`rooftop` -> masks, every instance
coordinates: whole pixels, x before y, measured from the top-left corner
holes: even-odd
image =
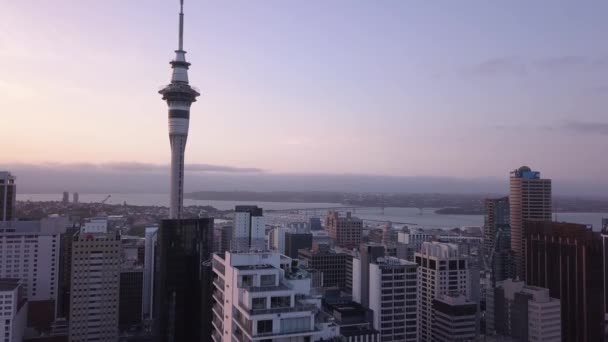
[[[18,287],[20,284],[20,279],[14,278],[0,278],[0,291],[11,291]]]

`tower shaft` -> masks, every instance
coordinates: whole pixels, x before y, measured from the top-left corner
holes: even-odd
[[[169,106],[168,121],[171,152],[170,189],[170,219],[182,219],[184,182],[184,172],[185,150],[188,135],[190,111],[190,106],[200,94],[193,88],[189,85],[188,76],[188,70],[191,63],[186,62],[185,56],[186,52],[183,49],[183,26],[184,22],[183,5],[183,0],[180,0],[179,27],[179,33],[178,50],[175,51],[176,55],[174,60],[170,62],[173,70],[170,84],[169,84],[159,91]]]

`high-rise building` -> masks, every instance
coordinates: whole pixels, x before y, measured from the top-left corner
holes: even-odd
[[[213,325],[214,329],[212,337],[213,342],[244,341],[286,341],[297,342],[314,341],[315,331],[315,313],[318,309],[318,305],[310,300],[311,284],[310,274],[303,270],[292,271],[290,258],[285,257],[276,252],[227,252],[223,257],[217,254],[213,255],[214,285]]]
[[[155,341],[161,342],[178,341],[208,341],[211,334],[212,279],[211,258],[211,251],[213,247],[213,218],[208,218],[195,219],[163,220],[157,233],[157,240],[155,252],[154,289],[154,305],[153,312]]]
[[[330,249],[325,244],[316,249],[300,249],[298,257],[306,266],[322,273],[322,287],[327,288],[338,288],[346,290],[346,277],[348,260],[350,259],[352,264],[352,256],[348,254],[334,251]]]
[[[87,223],[74,238],[72,245],[72,274],[70,292],[69,340],[73,342],[80,342],[92,341],[109,342],[118,340],[119,293],[121,258],[121,246],[120,235],[118,231],[110,231],[100,225],[99,220],[89,225]]]
[[[73,203],[75,204],[79,203],[79,194],[78,192],[74,192],[73,195]]]
[[[373,312],[373,324],[380,332],[382,341],[411,342],[417,341],[417,270],[417,264],[392,257],[386,257],[377,259],[370,264],[368,282],[369,280],[369,307]]]
[[[147,227],[145,231],[144,266],[143,283],[143,297],[142,302],[144,319],[150,319],[154,317],[153,307],[154,299],[155,259],[158,227]]]
[[[0,278],[0,296],[3,302],[0,312],[0,331],[5,332],[1,341],[8,342],[22,342],[27,322],[27,300],[25,292],[19,279],[14,279]]]
[[[515,268],[511,246],[510,212],[509,197],[501,197],[503,198],[489,199],[485,200],[484,234],[483,241],[484,252],[483,255],[484,264],[488,272],[486,277],[486,281],[485,302],[487,307],[493,307],[493,289],[495,282],[515,277]],[[491,333],[494,331],[493,320],[493,312],[489,312],[486,318],[486,332]]]
[[[477,307],[477,303],[467,300],[465,296],[461,295],[452,296],[443,294],[432,300],[433,319],[432,326],[432,341],[437,342],[462,342],[475,341],[477,337],[478,318]]]
[[[15,220],[16,192],[16,182],[15,184],[16,177],[12,176],[9,172],[4,171],[0,171],[0,227],[7,224],[11,221]]]
[[[54,320],[57,305],[60,259],[60,235],[65,232],[69,220],[65,217],[51,217],[35,221],[14,221],[10,227],[0,228],[0,260],[5,261],[0,264],[0,278],[6,278],[21,279],[22,283],[21,287],[27,297],[31,325],[41,328],[47,326]]]
[[[263,214],[263,209],[256,206],[236,206],[234,216],[232,236],[232,241],[230,249],[232,251],[265,250],[266,246],[265,237],[266,239],[265,226],[265,222]]]
[[[511,237],[511,248],[513,252],[516,274],[520,279],[525,280],[525,256],[526,252],[524,248],[524,224],[526,220],[540,220],[551,221],[552,217],[552,200],[551,179],[541,179],[539,171],[532,171],[528,166],[523,166],[511,172],[510,179],[510,192],[509,197]]]
[[[120,272],[119,299],[119,318],[118,322],[120,331],[127,331],[133,327],[137,327],[142,323],[143,315],[143,276],[144,274],[142,266],[136,266],[124,265]]]
[[[57,302],[57,316],[65,319],[69,317],[70,289],[72,274],[71,270],[72,254],[72,246],[74,237],[80,230],[80,226],[75,225],[66,228],[64,232],[60,234],[59,273],[58,295]]]
[[[312,233],[295,233],[287,232],[285,235],[285,252],[284,254],[293,259],[298,259],[298,251],[301,249],[308,249],[312,248]]]
[[[333,211],[329,211],[326,218],[325,228],[329,233],[330,237],[334,240],[337,246],[348,248],[356,248],[360,245],[363,225],[363,223],[361,219],[352,216],[350,212],[346,212],[346,216],[342,216],[337,212]]]
[[[370,303],[369,294],[369,286],[370,264],[381,258],[386,257],[386,250],[385,246],[379,244],[369,243],[360,246],[355,257],[352,258],[352,271],[350,275],[352,278],[352,283],[346,286],[351,285],[353,300],[361,304],[365,307],[369,307]]]
[[[181,0],[179,19],[179,38],[178,49],[175,51],[176,55],[174,60],[170,62],[173,70],[170,84],[166,86],[159,92],[167,103],[169,108],[168,117],[169,133],[171,152],[170,205],[170,211],[169,215],[171,219],[180,219],[182,214],[183,204],[184,178],[184,166],[185,150],[188,134],[191,103],[196,102],[196,98],[200,95],[198,91],[189,85],[188,75],[188,71],[190,64],[186,60],[185,56],[186,52],[183,48],[183,27],[184,23],[183,4],[183,0]]]
[[[62,197],[62,203],[66,204],[69,203],[69,192],[65,191],[64,190]]]
[[[309,220],[309,224],[311,232],[312,231],[322,230],[323,228],[322,229],[321,219],[318,217],[312,217]]]
[[[509,224],[510,215],[509,212],[509,197],[502,197],[500,198],[486,198],[484,204],[485,208],[484,225],[484,253],[488,256],[496,249],[495,247],[497,235],[501,234],[505,231],[510,229]]]
[[[285,252],[285,237],[286,233],[290,231],[288,228],[284,227],[276,227],[272,229],[270,236],[269,246],[271,250],[277,251],[284,254]]]
[[[561,341],[560,300],[550,297],[548,289],[525,285],[523,281],[509,279],[497,282],[494,291],[495,304],[493,308],[494,325],[499,336],[511,337],[518,341],[536,341],[557,342]]]
[[[547,288],[551,297],[559,299],[561,304],[562,341],[604,341],[604,313],[603,254],[600,233],[592,231],[591,227],[583,225],[570,223],[539,221],[527,221],[525,226],[526,236],[526,282],[530,285]]]
[[[603,278],[604,298],[604,302],[605,314],[608,320],[608,218],[602,218],[602,225],[601,234],[602,242],[603,264]]]
[[[419,304],[418,308],[419,336],[419,340],[424,342],[432,341],[433,301],[441,295],[464,295],[467,299],[471,297],[472,289],[469,280],[469,259],[461,254],[457,245],[448,243],[432,242],[424,242],[421,246],[420,252],[415,253],[415,259],[418,266],[418,292]]]

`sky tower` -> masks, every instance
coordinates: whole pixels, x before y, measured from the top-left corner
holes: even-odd
[[[186,51],[183,50],[183,26],[184,22],[183,5],[183,0],[180,0],[179,27],[179,43],[175,59],[170,62],[173,70],[172,72],[171,83],[166,86],[159,92],[167,102],[169,109],[168,115],[169,133],[171,152],[170,199],[170,219],[177,219],[181,218],[183,206],[184,164],[185,149],[187,140],[189,124],[190,106],[200,94],[189,85],[187,72],[190,65],[185,58]]]

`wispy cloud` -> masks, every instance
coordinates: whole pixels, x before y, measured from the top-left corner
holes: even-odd
[[[466,69],[465,76],[501,76],[505,75],[518,76],[524,76],[534,72],[549,72],[553,73],[574,72],[587,72],[608,69],[608,56],[563,55],[565,56],[552,56],[535,60],[527,60],[524,58],[507,56],[488,59],[480,62]]]
[[[568,133],[584,135],[604,135],[608,136],[608,122],[597,122],[569,120],[570,121],[563,121],[559,123],[551,125],[494,125],[493,128],[498,131],[504,132],[515,133],[539,132],[540,131],[560,133]]]
[[[596,134],[606,136],[608,136],[608,122],[589,122],[573,121],[569,121],[564,123],[561,127],[563,130],[580,134]]]
[[[513,57],[502,57],[487,60],[477,64],[465,71],[466,74],[470,76],[486,76],[509,75],[514,75],[521,76],[527,74],[527,67],[519,58]]]
[[[37,168],[51,170],[83,170],[105,172],[122,172],[145,173],[154,173],[167,172],[169,169],[169,165],[161,164],[144,163],[134,162],[124,162],[102,163],[98,164],[90,163],[49,163],[29,164],[13,164],[12,167],[17,168]],[[239,167],[205,164],[195,164],[185,164],[185,171],[189,172],[206,173],[260,173],[265,171],[258,168]]]

